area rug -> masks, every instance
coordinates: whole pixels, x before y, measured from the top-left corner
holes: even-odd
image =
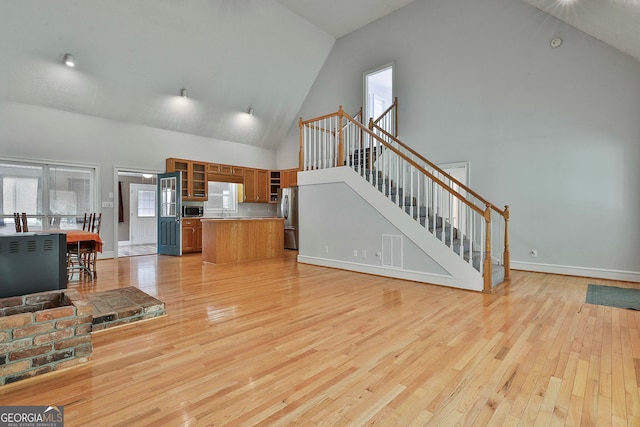
[[[83,295],[93,307],[93,320],[92,331],[98,331],[117,326],[128,324],[132,322],[149,319],[161,316],[165,314],[165,306],[163,302],[149,295],[136,287],[127,287],[106,291]]]
[[[586,298],[586,303],[627,309],[640,310],[640,289],[624,288],[619,287],[590,284],[589,283]]]

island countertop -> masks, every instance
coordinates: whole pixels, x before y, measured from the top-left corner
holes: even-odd
[[[222,217],[220,218],[202,218],[202,253],[203,261],[220,264],[221,263],[237,262],[264,259],[282,256],[284,249],[284,218],[279,218]]]

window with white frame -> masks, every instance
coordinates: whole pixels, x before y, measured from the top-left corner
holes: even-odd
[[[232,183],[209,181],[208,186],[208,199],[205,203],[205,211],[211,213],[234,213],[238,212],[237,189],[238,184]]]
[[[64,165],[6,160],[0,160],[0,231],[5,227],[13,228],[13,212],[26,213],[30,230],[64,229],[81,228],[85,212],[95,212],[95,184],[96,168],[89,166]]]
[[[138,210],[137,215],[142,218],[145,217],[156,217],[156,192],[152,190],[138,190]]]

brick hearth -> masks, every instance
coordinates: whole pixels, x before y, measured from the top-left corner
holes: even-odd
[[[68,289],[60,291],[52,291],[0,299],[0,386],[49,372],[78,365],[89,360],[92,350],[91,334],[93,309],[80,295],[76,290]]]
[[[165,308],[163,302],[134,287],[126,287],[93,294],[86,294],[84,296],[93,309],[93,331],[97,331],[116,326],[127,324],[136,321],[157,317],[165,314]]]

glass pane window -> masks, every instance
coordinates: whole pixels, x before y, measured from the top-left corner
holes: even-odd
[[[7,232],[9,227],[13,228],[13,212],[25,212],[28,217],[29,230],[82,228],[84,213],[95,212],[95,167],[71,166],[19,161],[0,160],[0,233],[5,227]]]
[[[208,199],[205,203],[205,211],[212,213],[234,213],[238,211],[237,194],[237,184],[232,183],[209,181],[208,186]]]
[[[160,180],[161,196],[161,217],[167,217],[176,216],[177,207],[176,190],[176,177],[169,177],[167,178],[163,178]]]
[[[35,166],[6,163],[0,163],[0,177],[2,181],[2,215],[13,215],[14,212],[24,212],[30,215],[42,214],[42,202],[43,168],[40,166]]]
[[[138,190],[138,211],[137,213],[138,217],[156,217],[156,192],[148,190]]]
[[[91,212],[92,198],[93,174],[91,170],[77,168],[53,166],[48,166],[49,200],[49,213],[53,215],[76,215],[86,212]]]

